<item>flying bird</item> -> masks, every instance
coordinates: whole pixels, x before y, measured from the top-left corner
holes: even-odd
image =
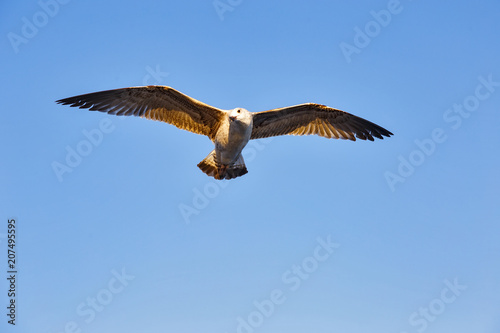
[[[197,165],[204,173],[216,179],[232,179],[243,175],[248,172],[241,153],[249,140],[284,135],[316,135],[327,138],[354,140],[358,139],[374,141],[374,137],[382,140],[384,136],[389,137],[393,134],[384,128],[364,119],[340,110],[313,103],[302,104],[260,112],[250,112],[243,108],[235,108],[231,110],[224,110],[208,105],[167,86],[142,86],[110,90],[80,95],[59,100],[55,103],[121,116],[138,116],[143,118],[161,121],[171,124],[181,129],[208,136],[216,148]]]

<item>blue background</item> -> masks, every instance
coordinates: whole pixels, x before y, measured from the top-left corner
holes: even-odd
[[[498,42],[500,3],[492,0],[470,2],[401,0],[399,5],[385,1],[218,1],[218,10],[212,1],[30,1],[0,3],[1,111],[0,134],[2,140],[0,254],[1,332],[355,332],[500,332],[500,195],[499,168],[500,49]],[[249,174],[236,180],[219,182],[206,176],[196,166],[214,147],[208,139],[159,122],[113,116],[56,105],[55,100],[84,93],[147,84],[168,85],[206,103],[225,109],[240,107],[258,111],[308,102],[321,103],[356,114],[391,130],[396,136],[375,142],[331,140],[317,137],[282,137],[251,142],[245,152]],[[7,219],[17,219],[17,326],[7,323]],[[339,245],[323,262],[314,257],[320,242],[329,238]],[[66,160],[69,150],[86,152],[69,167]],[[86,302],[93,297],[106,304],[94,311]],[[452,107],[466,103],[474,111],[458,114]],[[282,293],[281,303],[269,306],[273,290]],[[292,275],[301,282],[295,291],[285,277]],[[291,273],[295,264],[309,271],[308,275]],[[100,131],[92,145],[84,133]],[[71,170],[58,175],[53,166],[60,164]],[[123,272],[129,277],[121,285],[115,276]],[[448,284],[455,283],[463,288],[453,293]],[[481,81],[490,78],[497,83],[486,87]],[[439,142],[431,141],[435,130],[440,131]],[[101,122],[108,123],[107,133],[101,132]],[[260,311],[254,301],[269,307]]]

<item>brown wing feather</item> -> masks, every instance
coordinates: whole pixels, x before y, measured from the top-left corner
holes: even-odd
[[[373,141],[375,137],[383,140],[383,136],[389,137],[393,134],[387,130],[371,122],[343,111],[317,104],[310,103],[255,113],[253,119],[253,127],[251,139],[255,139],[283,135],[311,135],[313,134],[328,138],[356,140],[356,138]]]
[[[161,121],[174,125],[178,128],[200,134],[206,135],[212,139],[214,138],[220,120],[224,113],[221,110],[198,101],[172,88],[165,86],[146,86],[142,87],[135,87],[111,90],[81,95],[63,99],[56,101],[58,103],[95,111],[105,112],[109,114],[128,116],[137,116],[149,119]]]

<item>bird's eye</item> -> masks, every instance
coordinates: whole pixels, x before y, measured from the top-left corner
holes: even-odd
[[[240,113],[240,110],[238,108],[237,113]]]

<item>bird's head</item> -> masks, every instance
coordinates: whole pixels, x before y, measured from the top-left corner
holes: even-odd
[[[236,123],[249,125],[250,124],[252,120],[252,116],[250,112],[243,108],[235,108],[229,112],[229,117],[230,123]]]

